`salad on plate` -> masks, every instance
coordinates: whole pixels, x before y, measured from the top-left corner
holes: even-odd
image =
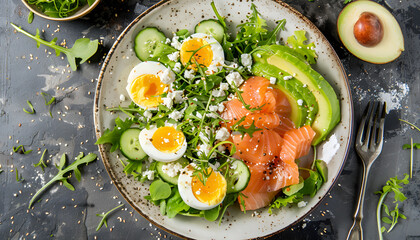
[[[285,28],[286,20],[279,20],[275,29],[270,29],[253,4],[249,18],[238,26],[236,35],[229,34],[225,20],[211,3],[217,19],[207,19],[197,23],[192,34],[184,28],[167,37],[157,26],[150,26],[139,31],[134,40],[133,49],[141,62],[132,69],[127,79],[126,92],[121,98],[128,95],[132,102],[129,106],[120,106],[106,110],[121,113],[115,120],[115,128],[107,129],[98,140],[96,144],[111,144],[110,152],[119,151],[124,157],[120,158],[125,174],[141,182],[150,181],[149,194],[145,198],[160,208],[160,213],[170,218],[180,215],[195,217],[203,217],[209,221],[222,220],[228,207],[238,207],[244,212],[269,206],[269,211],[291,204],[305,206],[305,198],[313,197],[328,177],[327,166],[324,161],[316,159],[316,146],[324,141],[340,120],[340,105],[333,87],[310,65],[316,63],[317,57],[314,43],[308,43],[304,30],[298,30],[284,42],[278,39],[279,32]],[[308,154],[314,146],[314,159],[310,167],[299,166],[299,159]]]

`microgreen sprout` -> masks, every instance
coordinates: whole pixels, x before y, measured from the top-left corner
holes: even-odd
[[[26,179],[22,178],[22,177],[21,173],[20,176],[17,168],[15,168],[16,180],[18,182],[22,182]]]
[[[47,106],[49,106],[49,113],[52,119],[53,115],[52,117],[51,106],[54,102],[55,104],[56,98],[45,92],[41,92],[41,95],[44,99],[46,107]]]
[[[16,147],[15,146],[12,148],[13,152],[22,154],[26,154],[24,155],[28,154],[34,150],[28,150],[26,151],[24,146],[22,145],[20,145]]]
[[[107,227],[108,227],[107,223],[107,219],[108,215],[109,215],[115,211],[125,205],[123,204],[121,204],[107,212],[103,214],[97,214],[95,215],[102,218],[96,229],[96,231],[99,231],[103,224],[104,225]]]
[[[26,110],[24,107],[23,110],[24,112],[30,114],[34,114],[35,112],[35,110],[32,104],[28,99],[27,101],[27,105],[29,106],[30,110]]]
[[[48,149],[44,149],[43,153],[42,154],[38,163],[33,165],[35,166],[33,167],[40,167],[44,173],[44,168],[47,167],[47,166],[44,161],[44,156],[47,150]]]

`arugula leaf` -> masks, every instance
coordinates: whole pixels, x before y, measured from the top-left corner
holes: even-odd
[[[114,120],[116,125],[112,131],[108,129],[106,129],[102,136],[97,140],[95,144],[103,144],[108,143],[112,144],[111,150],[109,151],[113,152],[119,148],[119,142],[121,135],[125,130],[129,129],[134,122],[132,119],[128,118],[124,121],[118,117]]]
[[[254,123],[254,120],[251,125],[247,128],[241,125],[234,127],[232,125],[232,131],[236,131],[241,133],[242,136],[241,139],[245,138],[244,137],[246,133],[247,134],[252,138],[254,133],[257,131],[261,131],[264,129],[257,128]]]
[[[47,150],[48,149],[44,149],[44,150],[38,163],[33,165],[35,166],[33,167],[40,167],[44,173],[44,167],[47,167],[43,159],[44,159],[44,156]]]
[[[294,32],[295,35],[288,37],[287,41],[290,46],[297,52],[304,56],[308,62],[308,63],[312,64],[316,64],[317,55],[315,51],[315,45],[313,42],[306,44],[305,43],[307,40],[306,35],[305,37],[306,31],[302,30],[299,30]]]
[[[80,181],[80,177],[81,175],[78,167],[83,164],[88,164],[93,161],[97,158],[96,154],[91,153],[84,157],[82,152],[76,158],[74,162],[65,168],[64,168],[66,161],[66,156],[64,153],[61,158],[59,166],[56,166],[59,171],[53,178],[40,189],[36,192],[30,201],[28,208],[31,208],[34,202],[38,197],[40,195],[48,188],[56,182],[60,181],[68,188],[73,191],[74,187],[66,180],[72,176],[68,174],[73,171],[78,181]]]
[[[172,218],[176,216],[179,213],[183,211],[188,211],[190,208],[182,199],[179,192],[177,188],[173,188],[172,190],[173,192],[173,196],[168,199],[167,202],[166,207],[166,211],[168,218]]]
[[[302,195],[300,194],[295,194],[284,198],[282,197],[278,197],[269,207],[269,211],[268,209],[269,214],[273,214],[272,209],[275,208],[279,209],[279,208],[287,206],[289,204],[296,203],[302,200]]]
[[[390,232],[398,222],[398,218],[406,219],[406,216],[400,213],[399,214],[398,203],[396,202],[402,202],[407,199],[403,193],[399,190],[402,188],[401,184],[408,184],[409,182],[408,178],[409,176],[408,174],[404,174],[405,177],[402,179],[398,179],[398,177],[391,178],[387,181],[385,186],[383,186],[382,191],[375,192],[375,194],[381,194],[378,202],[376,211],[377,219],[377,227],[380,240],[384,239],[382,234],[387,229],[381,225],[381,219],[385,223],[392,224],[386,232]],[[388,206],[383,203],[388,193],[394,192],[394,199],[395,199],[394,203],[397,203],[395,208],[393,211],[389,212]],[[384,206],[384,210],[387,215],[392,217],[392,220],[386,217],[381,218],[381,212],[382,206]]]
[[[95,54],[98,48],[98,40],[91,40],[87,38],[81,38],[76,40],[72,48],[67,48],[56,45],[57,38],[55,38],[49,42],[45,40],[41,39],[39,29],[36,30],[36,35],[32,35],[21,28],[12,23],[11,24],[15,29],[15,30],[31,38],[37,42],[37,46],[39,49],[40,44],[47,46],[55,50],[57,57],[61,52],[65,54],[72,70],[75,71],[77,70],[77,65],[76,60],[80,58],[80,64],[84,63],[88,59]]]
[[[125,205],[123,204],[121,204],[107,212],[108,213],[102,214],[97,214],[95,215],[102,218],[96,229],[96,231],[99,231],[103,224],[104,225],[107,227],[108,227],[107,222],[107,217],[112,213],[123,206]]]
[[[27,105],[29,106],[30,110],[26,110],[24,107],[23,110],[24,112],[30,114],[34,114],[35,112],[35,110],[32,104],[28,99],[27,101]]]

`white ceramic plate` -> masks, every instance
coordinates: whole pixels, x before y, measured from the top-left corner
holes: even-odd
[[[259,0],[254,2],[258,10],[267,21],[270,27],[275,27],[275,20],[287,19],[286,30],[279,35],[284,39],[291,35],[298,29],[305,30],[311,41],[315,42],[317,52],[319,56],[316,68],[331,84],[339,97],[341,104],[341,121],[333,132],[340,143],[340,147],[336,154],[328,164],[329,174],[327,183],[323,185],[315,197],[308,199],[306,207],[300,208],[296,207],[280,209],[276,214],[269,215],[266,209],[258,210],[259,215],[252,217],[253,211],[243,214],[238,207],[230,207],[221,225],[216,222],[209,222],[203,219],[180,216],[170,219],[160,214],[159,207],[153,205],[144,199],[148,192],[148,184],[142,184],[125,175],[123,171],[123,167],[117,157],[118,151],[110,154],[108,145],[100,145],[99,149],[105,166],[116,186],[124,197],[140,214],[159,227],[169,232],[185,238],[206,239],[244,239],[261,237],[271,235],[288,227],[304,218],[318,204],[331,188],[338,177],[344,164],[350,143],[353,121],[353,110],[348,81],[342,66],[334,50],[319,30],[307,19],[291,7],[284,3],[271,0]],[[172,32],[185,28],[193,32],[194,26],[201,20],[215,17],[210,5],[210,1],[200,0],[176,0],[172,1],[163,1],[152,7],[135,19],[123,32],[116,41],[109,53],[101,70],[98,82],[94,106],[94,116],[96,132],[98,139],[107,128],[113,128],[114,121],[116,114],[105,111],[106,107],[112,107],[120,105],[128,105],[130,101],[120,102],[120,94],[127,95],[125,88],[127,77],[130,71],[139,61],[133,51],[133,41],[136,34],[143,28],[149,26],[159,27],[168,36],[172,36]],[[251,1],[217,0],[216,6],[221,15],[226,16],[231,32],[235,33],[235,26],[242,22],[250,12]]]

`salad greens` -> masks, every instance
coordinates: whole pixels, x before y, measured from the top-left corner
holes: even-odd
[[[70,16],[76,11],[82,7],[87,4],[90,6],[91,5],[96,1],[94,0],[47,0],[49,1],[41,0],[25,0],[30,4],[35,5],[39,10],[50,17],[61,18],[69,17]]]
[[[12,23],[11,24],[15,29],[17,31],[36,41],[38,49],[41,44],[42,44],[51,48],[55,50],[56,56],[58,56],[63,52],[66,56],[71,68],[73,71],[77,70],[77,65],[78,63],[82,64],[95,54],[98,48],[98,40],[91,40],[87,38],[81,38],[76,40],[72,48],[67,48],[56,45],[57,38],[55,38],[49,42],[41,38],[39,29],[36,30],[36,35],[32,35],[21,28]]]
[[[405,177],[402,179],[398,179],[398,177],[391,178],[387,181],[385,186],[381,189],[383,190],[375,192],[375,194],[380,194],[380,196],[376,211],[377,219],[377,225],[379,237],[380,240],[384,239],[383,238],[383,234],[386,230],[389,233],[394,227],[397,223],[399,218],[406,219],[406,216],[399,212],[398,202],[402,202],[406,200],[406,196],[401,192],[402,184],[408,184],[409,182],[408,178],[408,174],[404,174]],[[389,192],[393,192],[396,205],[394,210],[390,211],[388,206],[384,204],[384,201]],[[389,217],[382,217],[381,219],[382,206],[384,207],[384,211]],[[386,227],[382,226],[381,221],[390,225],[387,230]]]
[[[72,191],[75,190],[72,184],[67,181],[71,176],[71,172],[79,182],[81,179],[81,171],[77,168],[81,165],[86,164],[86,165],[93,161],[97,158],[96,154],[91,153],[85,156],[81,152],[76,158],[74,162],[65,168],[66,162],[66,154],[62,154],[59,165],[57,166],[58,172],[53,178],[34,194],[32,198],[29,203],[28,208],[31,208],[35,201],[42,193],[56,182],[61,181],[63,185]]]
[[[114,208],[104,214],[97,214],[95,215],[102,218],[96,229],[96,231],[99,231],[104,224],[107,228],[108,227],[107,222],[107,217],[112,213],[118,209],[119,209],[123,206],[125,205],[123,204],[121,204]]]

